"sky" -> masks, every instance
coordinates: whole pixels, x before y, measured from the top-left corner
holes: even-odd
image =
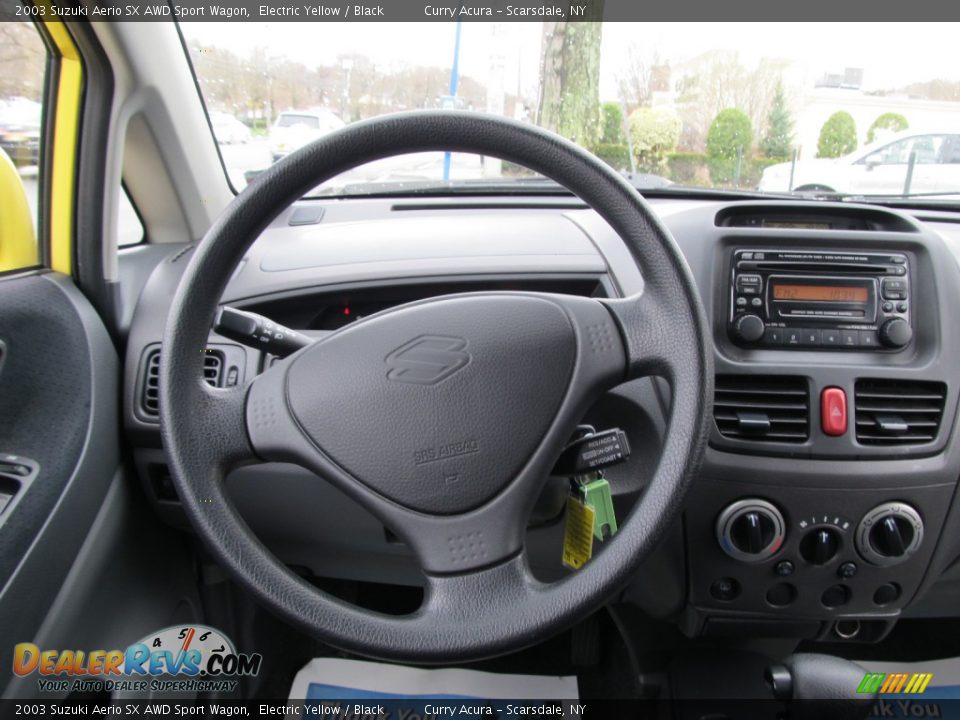
[[[675,64],[710,49],[736,50],[749,68],[765,57],[802,62],[810,73],[841,72],[847,67],[864,67],[864,90],[894,88],[911,82],[940,78],[960,81],[960,29],[952,23],[604,23],[600,89],[602,99],[617,99],[618,70],[626,63],[631,44],[641,49],[642,56],[658,56]],[[321,22],[225,23],[183,23],[185,36],[225,48],[243,56],[256,44],[310,66],[333,64],[342,53],[363,53],[377,64],[450,66],[453,54],[455,27],[454,22],[406,23],[325,23]],[[460,72],[485,83],[490,71],[492,51],[503,56],[505,91],[535,91],[539,70],[540,22],[485,23],[465,22],[462,26]]]

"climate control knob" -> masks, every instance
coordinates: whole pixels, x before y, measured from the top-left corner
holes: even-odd
[[[883,323],[879,330],[879,337],[880,341],[885,347],[898,349],[905,347],[911,341],[913,333],[912,329],[908,322],[902,318],[893,318]]]
[[[737,338],[744,342],[751,343],[759,341],[764,336],[765,326],[763,321],[758,315],[749,314],[738,317],[734,324],[734,332]]]
[[[759,562],[775,554],[783,543],[785,532],[785,523],[782,515],[776,507],[767,501],[759,499],[745,499],[733,503],[722,512],[717,520],[716,533],[718,541],[724,551],[733,558],[746,562]]]
[[[912,507],[904,503],[890,502],[878,506],[865,515],[858,526],[856,536],[857,549],[865,560],[875,565],[888,566],[903,562],[916,552],[922,542],[924,525],[919,513]]]
[[[831,528],[821,527],[809,531],[800,542],[799,552],[804,559],[814,565],[824,565],[830,562],[837,554],[840,548],[840,537],[838,532]]]

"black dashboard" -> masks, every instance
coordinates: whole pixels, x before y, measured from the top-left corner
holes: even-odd
[[[655,617],[676,620],[688,635],[747,635],[869,642],[884,638],[900,615],[952,615],[960,605],[960,504],[955,496],[960,469],[957,415],[960,380],[960,223],[948,214],[913,215],[874,206],[816,202],[661,199],[651,202],[686,256],[712,323],[716,373],[714,423],[703,467],[688,497],[683,518],[623,596]],[[297,207],[288,209],[262,234],[237,270],[222,301],[318,338],[395,305],[444,294],[490,290],[530,290],[612,298],[642,291],[643,280],[623,244],[599,216],[570,198],[480,198],[360,199],[303,202],[316,222],[304,223]],[[228,479],[229,494],[248,523],[279,558],[318,576],[417,585],[420,572],[396,535],[324,481],[293,465],[265,464],[238,469]],[[160,445],[156,389],[160,342],[170,299],[190,255],[190,246],[171,247],[145,282],[127,334],[123,417],[147,494],[165,521],[186,528]],[[621,427],[635,450],[629,462],[609,472],[618,514],[630,512],[656,463],[670,391],[655,378],[628,383],[605,396],[583,419],[598,428]],[[530,522],[527,545],[532,569],[545,579],[559,577],[565,480],[550,479]],[[273,362],[273,357],[211,333],[203,368],[208,383],[224,386],[244,383]],[[141,248],[123,254],[121,263],[137,263]]]

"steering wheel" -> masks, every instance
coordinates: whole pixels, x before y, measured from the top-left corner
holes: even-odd
[[[395,114],[352,124],[297,151],[260,174],[228,207],[196,249],[172,301],[162,345],[160,400],[162,435],[176,488],[189,520],[214,557],[265,607],[326,643],[364,655],[408,661],[435,662],[488,657],[532,645],[600,607],[625,586],[676,517],[705,447],[713,386],[712,352],[705,314],[691,274],[671,236],[634,188],[605,164],[565,139],[530,125],[477,113],[427,111]],[[202,355],[220,297],[247,249],[280,212],[319,184],[361,164],[404,153],[442,150],[495,156],[526,166],[562,184],[595,209],[623,239],[644,276],[643,293],[625,299],[605,300],[540,293],[491,292],[444,296],[387,310],[350,325],[278,363],[243,387],[213,389],[201,380]],[[425,589],[421,608],[409,615],[389,616],[354,606],[320,591],[287,569],[253,534],[225,494],[223,479],[230,468],[256,461],[294,462],[344,490],[408,544],[424,569]],[[530,572],[523,545],[527,519],[553,464],[591,404],[611,387],[644,375],[658,375],[669,383],[671,399],[661,457],[644,495],[603,550],[581,570],[553,583],[541,583]],[[325,508],[317,507],[317,522],[323,522]]]

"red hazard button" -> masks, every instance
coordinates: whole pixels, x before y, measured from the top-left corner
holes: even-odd
[[[836,387],[824,388],[821,397],[821,423],[824,434],[832,436],[841,436],[847,431],[847,402],[844,390]]]

